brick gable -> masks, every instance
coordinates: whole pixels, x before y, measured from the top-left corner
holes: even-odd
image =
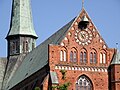
[[[69,88],[69,90],[75,90],[76,84],[76,82],[81,75],[85,75],[90,78],[90,79],[93,84],[93,88],[96,90],[108,90],[108,72],[107,70],[111,60],[114,53],[114,49],[109,48],[99,33],[98,29],[95,26],[92,22],[87,13],[84,9],[83,9],[79,15],[76,18],[68,30],[66,34],[62,40],[59,45],[53,45],[55,44],[49,45],[49,60],[50,70],[53,71],[57,72],[57,75],[59,80],[59,84],[63,84],[65,82],[72,82],[72,83]],[[80,22],[83,15],[86,15],[89,21],[89,24],[86,31],[85,32],[92,35],[88,35],[88,36],[90,40],[86,43],[84,43],[79,40],[78,41],[79,37],[77,34],[77,33],[81,32],[79,28],[78,27],[79,22]],[[60,70],[66,70],[66,78],[64,82],[61,78],[63,77],[62,76]],[[71,58],[73,58],[73,61],[71,61]],[[95,60],[97,61],[92,61],[92,59]],[[93,54],[93,58],[92,56]]]

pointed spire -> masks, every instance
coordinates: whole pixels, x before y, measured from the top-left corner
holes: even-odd
[[[116,50],[116,51],[114,55],[112,60],[111,65],[114,64],[120,64],[120,54],[119,50]]]
[[[7,38],[10,36],[19,35],[27,35],[32,36],[36,38],[37,38],[37,36],[33,27],[33,24],[31,12],[30,0],[13,0],[12,9],[11,20],[10,29],[8,33]]]

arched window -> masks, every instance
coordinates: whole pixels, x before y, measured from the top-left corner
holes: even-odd
[[[93,64],[97,63],[97,56],[95,48],[94,50],[93,48],[90,52],[90,63]]]
[[[93,53],[91,51],[90,56],[90,63],[94,62],[93,61]]]
[[[27,53],[29,49],[28,46],[28,42],[26,40],[26,51]]]
[[[85,51],[83,57],[83,62],[86,63],[87,61],[87,55]]]
[[[103,63],[106,63],[106,55],[107,54],[103,53]]]
[[[97,56],[95,52],[94,51],[93,62],[93,63],[97,63]]]
[[[10,43],[10,52],[11,56],[13,54],[18,54],[19,52],[19,42],[16,38],[16,40],[11,40]]]
[[[88,80],[90,79],[83,75],[81,76],[80,76],[78,80],[76,82],[76,90],[93,90],[93,86],[90,80]]]
[[[100,63],[102,63],[102,57],[103,57],[101,52],[100,55]]]
[[[76,62],[77,60],[77,55],[76,51],[74,51],[73,58],[73,62]]]
[[[25,53],[29,51],[28,41],[23,41],[23,52]]]
[[[83,61],[83,52],[81,52],[80,55],[80,63],[84,62]]]
[[[63,58],[64,60],[62,61],[66,61],[66,51],[65,50],[63,51],[64,55]]]
[[[72,48],[70,54],[70,62],[77,62],[77,52],[75,48]]]
[[[60,53],[60,61],[66,61],[66,51],[65,50],[61,50]]]
[[[71,50],[70,55],[70,62],[73,62],[73,52]]]
[[[85,49],[82,49],[80,53],[80,63],[87,63],[87,53]]]
[[[103,49],[100,53],[100,62],[101,64],[105,64],[106,62],[106,53]]]

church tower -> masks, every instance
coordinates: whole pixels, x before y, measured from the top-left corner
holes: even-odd
[[[109,86],[110,86],[110,90],[119,90],[120,88],[120,53],[117,49],[116,52],[113,57],[111,64],[109,68],[110,72],[109,73],[110,76],[109,77],[110,80],[108,81],[110,81]]]
[[[37,36],[34,30],[33,26],[32,17],[31,13],[30,0],[13,0],[12,11],[11,18],[10,29],[6,38],[8,42],[8,57],[13,56],[19,55],[21,54],[25,54],[29,52],[33,49],[35,48],[35,42],[37,38]]]
[[[5,74],[3,85],[3,89],[4,87],[11,78],[17,69],[21,64],[26,54],[33,50],[34,49],[36,45],[36,41],[37,37],[36,33],[33,27],[33,24],[31,12],[30,0],[13,0],[12,4],[12,8],[11,19],[10,28],[6,38],[8,43],[8,54],[7,58],[8,58]]]

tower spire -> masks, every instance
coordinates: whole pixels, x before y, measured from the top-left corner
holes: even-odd
[[[37,37],[36,33],[33,26],[32,16],[31,11],[31,7],[30,0],[13,0],[12,6],[12,10],[11,19],[10,28],[6,38],[8,42],[8,56],[10,55],[14,55],[23,53],[27,53],[31,51],[35,46],[36,41]]]
[[[11,18],[11,22],[9,31],[6,38],[10,37],[8,36],[21,35],[27,35],[32,36],[36,38],[37,38],[37,36],[33,27],[33,24],[31,12],[30,0],[13,0],[12,11]]]

